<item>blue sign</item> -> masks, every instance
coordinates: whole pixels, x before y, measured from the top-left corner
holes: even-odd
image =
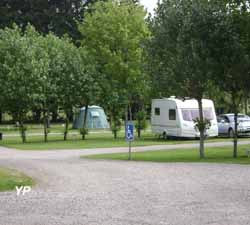
[[[127,124],[126,127],[126,140],[129,141],[133,141],[134,139],[134,126],[131,122],[130,124]]]

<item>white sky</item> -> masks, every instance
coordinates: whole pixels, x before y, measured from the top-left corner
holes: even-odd
[[[150,12],[152,15],[154,11],[154,7],[155,8],[157,4],[157,0],[140,0],[141,4],[144,5],[148,12]]]

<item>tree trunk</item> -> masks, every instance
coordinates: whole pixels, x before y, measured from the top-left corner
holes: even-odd
[[[138,129],[137,134],[138,132],[138,138],[142,137],[141,136],[141,126],[139,120],[138,123]]]
[[[244,102],[245,114],[248,115],[248,99],[249,98],[245,97]]]
[[[238,114],[237,110],[234,110],[234,144],[233,157],[236,158],[237,158],[237,154],[238,156],[237,152],[238,136]]]
[[[43,120],[44,124],[44,142],[47,142],[48,140],[48,118],[47,113],[45,110],[44,113],[43,118],[44,122]]]
[[[126,128],[128,121],[128,107],[126,104],[125,109],[125,119],[124,123],[125,131],[128,130]],[[125,139],[126,137],[126,132],[125,134]]]
[[[129,103],[129,116],[130,116],[129,120],[132,121],[133,120],[132,109],[131,105]]]
[[[139,118],[137,121],[138,124],[136,125],[138,125],[137,130],[137,135],[139,139],[141,136],[141,126],[142,128],[141,122],[142,122]]]
[[[66,141],[68,136],[68,130],[69,124],[68,113],[66,113],[65,125],[64,136],[64,141]]]
[[[88,108],[88,102],[87,100],[85,107],[84,119],[83,124],[83,129],[85,130],[87,126],[87,122]],[[84,134],[82,136],[82,140],[86,140],[85,139],[86,132],[84,132]]]
[[[20,124],[20,131],[23,144],[24,143],[26,143],[26,132],[22,118],[19,122]]]
[[[0,124],[2,124],[3,117],[3,113],[1,109],[0,111]]]
[[[64,141],[66,141],[68,137],[68,133],[69,121],[69,114],[68,110],[65,111],[66,115],[65,123],[64,136]]]
[[[205,133],[205,129],[203,127],[205,126],[201,126],[199,129],[200,135],[200,145],[199,149],[200,155],[201,160],[203,158],[205,158],[204,145],[205,135],[204,131]],[[202,124],[204,123],[203,112],[202,99],[198,99],[199,113],[199,117],[201,125]]]
[[[125,123],[127,123],[128,119],[128,106],[126,104],[125,109]]]
[[[117,130],[114,130],[114,139],[117,139]]]
[[[113,121],[113,115],[111,110],[109,110],[109,121],[110,127],[112,127]]]
[[[52,112],[52,122],[57,122],[58,114],[57,109],[54,109]]]

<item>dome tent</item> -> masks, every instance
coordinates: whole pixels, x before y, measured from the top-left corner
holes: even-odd
[[[86,128],[89,129],[109,129],[110,127],[110,126],[107,120],[107,117],[103,109],[104,108],[102,108],[98,106],[89,106],[88,109],[87,115],[87,119]],[[74,130],[75,129],[79,129],[83,127],[84,118],[85,112],[85,107],[84,107],[80,109],[79,113],[76,114],[75,117],[73,125]]]

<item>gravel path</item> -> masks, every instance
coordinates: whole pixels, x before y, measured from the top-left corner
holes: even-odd
[[[96,150],[48,151],[43,152],[37,151],[19,151],[0,148],[0,165],[18,169],[35,178],[38,184],[33,189],[31,193],[17,197],[15,192],[0,193],[0,225],[203,225],[207,224],[214,225],[250,225],[250,167],[238,165],[196,164],[172,163],[174,164],[113,161],[79,159],[79,155],[102,152],[119,152],[127,150],[122,148]],[[146,147],[133,149],[139,151],[150,150]],[[159,147],[151,147],[152,151]]]

